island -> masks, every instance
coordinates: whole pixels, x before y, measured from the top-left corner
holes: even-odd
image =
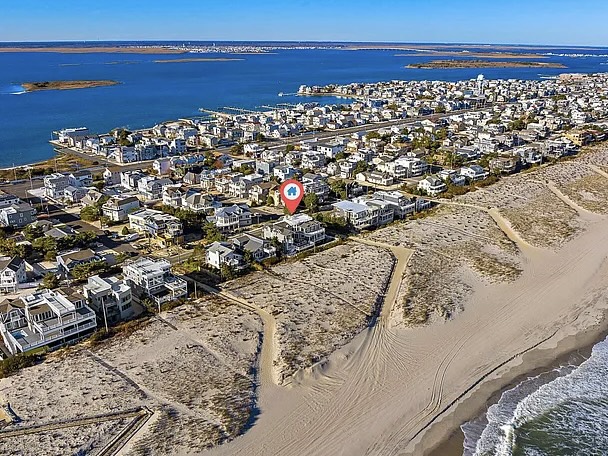
[[[48,90],[63,90],[80,89],[98,87],[118,85],[119,82],[111,80],[75,80],[71,81],[52,81],[32,82],[28,82],[21,84],[26,92],[30,92]]]
[[[405,67],[407,68],[424,69],[454,69],[477,68],[568,68],[561,63],[549,62],[512,61],[498,61],[476,60],[459,60],[453,59],[451,60],[435,60],[427,62],[410,64]]]

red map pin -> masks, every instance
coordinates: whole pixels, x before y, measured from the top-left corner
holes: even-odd
[[[293,179],[289,179],[282,183],[280,190],[281,197],[284,204],[288,210],[290,214],[293,214],[296,210],[304,195],[304,188],[302,184],[298,181]]]

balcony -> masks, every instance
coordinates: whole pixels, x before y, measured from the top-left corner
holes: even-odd
[[[95,313],[87,308],[75,309],[75,312],[58,317],[38,322],[32,321],[34,327],[42,334],[46,333],[65,326],[69,326],[85,320],[95,319]]]
[[[79,325],[79,326],[67,331],[60,331],[52,336],[42,337],[39,333],[31,331],[28,327],[25,327],[15,331],[5,333],[16,348],[18,346],[18,351],[22,352],[43,346],[88,330],[96,327],[97,325],[96,321],[92,320]]]

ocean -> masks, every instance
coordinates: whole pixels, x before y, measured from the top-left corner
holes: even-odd
[[[485,415],[462,426],[465,437],[464,456],[608,456],[608,338],[594,346],[591,357],[578,366],[567,365],[525,380],[514,388],[503,393],[499,401],[490,407]]]
[[[537,68],[501,69],[441,69],[425,70],[404,68],[408,64],[434,60],[428,56],[399,56],[407,52],[400,50],[281,49],[265,54],[127,54],[90,52],[82,54],[52,53],[0,53],[0,167],[25,164],[53,157],[53,149],[48,143],[52,131],[69,127],[87,126],[93,132],[104,133],[116,127],[145,128],[163,121],[200,115],[199,107],[216,110],[225,106],[261,110],[261,106],[308,101],[334,103],[340,100],[326,97],[296,97],[295,93],[300,85],[323,85],[331,83],[370,82],[396,79],[415,80],[457,80],[474,78],[481,72],[489,79],[504,78],[537,79],[565,72],[596,72],[608,70],[608,49],[581,50],[548,48],[543,50],[524,50],[520,52],[550,53],[549,58],[543,61],[564,63],[569,69],[543,69],[541,74]],[[111,79],[121,83],[115,86],[75,90],[24,93],[20,83],[53,80],[78,80],[83,79]],[[177,59],[186,57],[231,58],[240,60],[178,63],[155,63],[155,60]],[[484,46],[469,50],[489,51]],[[19,44],[5,43],[0,46],[13,46]],[[28,43],[32,47],[42,44]],[[117,43],[95,43],[100,45]]]

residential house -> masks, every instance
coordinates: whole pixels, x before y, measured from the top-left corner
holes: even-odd
[[[44,177],[43,181],[44,183],[44,195],[48,198],[58,200],[62,199],[64,195],[64,191],[70,184],[69,178],[65,175],[60,173],[54,173]]]
[[[443,180],[446,184],[450,184],[456,186],[464,186],[466,183],[466,178],[457,171],[455,170],[445,169],[440,171],[437,175],[439,178]]]
[[[73,172],[68,175],[68,182],[70,186],[77,187],[87,187],[92,185],[93,181],[92,173],[88,170],[78,170],[80,171]]]
[[[497,157],[490,160],[489,165],[491,171],[496,173],[500,173],[509,174],[516,172],[520,164],[519,156],[512,156],[510,157]]]
[[[469,166],[460,168],[460,174],[470,180],[475,181],[484,180],[489,176],[489,172],[479,165],[474,164]]]
[[[447,190],[447,185],[439,177],[430,175],[418,182],[417,188],[425,193],[430,196],[435,196]]]
[[[276,239],[281,245],[284,253],[290,255],[311,248],[325,240],[325,230],[321,223],[306,214],[297,214],[289,216],[284,216],[278,221],[264,227],[263,232],[264,238],[268,240]]]
[[[273,182],[262,182],[264,183],[255,184],[250,188],[249,193],[249,200],[251,204],[258,205],[262,205],[266,204],[269,196],[273,198],[273,204],[277,204],[280,199],[280,196],[278,190],[278,185]]]
[[[173,181],[168,178],[157,178],[153,176],[147,176],[142,178],[138,181],[137,188],[139,193],[147,200],[156,200],[161,199],[162,195],[163,187],[170,185],[173,185]]]
[[[102,174],[103,179],[106,186],[117,185],[121,183],[121,172],[120,168],[114,167],[107,167]]]
[[[245,233],[232,239],[232,245],[239,251],[244,253],[248,252],[253,260],[259,262],[265,259],[276,255],[276,248],[272,246],[268,240],[246,233]]]
[[[337,215],[345,220],[356,229],[360,230],[380,226],[392,222],[394,215],[393,209],[390,203],[380,200],[368,200],[364,198],[356,198],[353,200],[345,200],[332,204]]]
[[[229,232],[249,226],[252,224],[252,214],[247,204],[235,204],[231,206],[217,208],[215,211],[214,216],[208,217],[208,221],[215,224],[218,229],[223,232]]]
[[[36,211],[30,204],[23,202],[16,204],[12,204],[5,207],[0,207],[0,225],[4,226],[23,227],[28,225],[36,220]]]
[[[206,263],[211,266],[221,271],[222,266],[227,266],[233,269],[241,269],[246,266],[244,263],[242,254],[238,253],[236,249],[229,242],[213,242],[206,250]]]
[[[127,264],[123,268],[123,274],[126,284],[131,287],[134,301],[138,302],[145,298],[149,298],[158,306],[165,302],[186,297],[187,295],[187,284],[185,280],[172,274],[171,269],[171,264],[166,259],[153,259],[143,257]]]
[[[199,213],[211,214],[218,208],[222,207],[221,203],[212,195],[208,194],[204,194],[197,190],[191,189],[182,197],[181,205],[184,209]]]
[[[82,200],[87,193],[88,193],[89,189],[84,187],[75,187],[70,185],[64,189],[63,200],[73,204],[78,203]]]
[[[121,172],[121,186],[131,190],[138,190],[138,186],[139,182],[142,178],[147,177],[147,174],[143,173],[144,172],[133,170],[135,171],[125,171]]]
[[[176,217],[170,215],[163,212],[149,209],[141,209],[128,214],[129,224],[129,228],[139,233],[143,233],[147,236],[161,240],[163,245],[171,245],[183,243],[183,229],[181,221]]]
[[[97,254],[90,249],[84,249],[80,250],[75,250],[56,256],[58,272],[67,277],[71,276],[71,273],[75,267],[83,264],[87,264],[100,261],[102,260]]]
[[[46,346],[53,348],[80,340],[94,332],[97,326],[96,317],[94,311],[86,305],[85,297],[77,293],[57,290],[38,290],[32,294],[23,296],[16,300],[3,302],[0,306],[0,333],[7,349],[13,355]]]
[[[393,178],[390,174],[377,171],[373,171],[367,172],[361,172],[356,175],[356,180],[360,182],[365,182],[370,184],[377,185],[388,186],[393,184]]]
[[[394,217],[399,218],[404,218],[408,215],[417,212],[417,207],[416,200],[408,197],[397,191],[378,191],[373,194],[374,200],[379,200],[388,203],[392,208],[394,213]]]
[[[25,262],[22,258],[15,256],[9,257],[0,258],[0,291],[6,293],[16,292],[21,284],[27,282],[27,277],[25,267]]]
[[[120,222],[128,220],[128,214],[138,210],[140,207],[140,202],[135,196],[127,196],[125,197],[111,197],[106,203],[102,205],[102,209],[103,215],[107,217],[114,222]]]
[[[89,280],[83,287],[83,293],[87,300],[90,306],[96,313],[101,322],[112,324],[132,318],[134,314],[134,309],[132,305],[132,295],[131,288],[124,282],[114,277],[101,278],[100,276],[96,275],[87,279]]]
[[[325,177],[318,174],[307,173],[302,176],[302,185],[303,185],[305,194],[315,193],[319,199],[322,203],[328,196],[330,192],[330,188]]]

